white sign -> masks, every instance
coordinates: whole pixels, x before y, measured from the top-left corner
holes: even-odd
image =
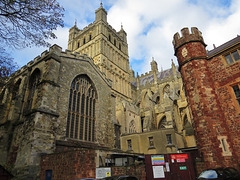
[[[165,178],[164,169],[164,167],[162,166],[153,166],[153,172],[154,178]]]
[[[170,163],[166,162],[166,172],[170,172],[170,169],[169,164]]]
[[[102,178],[111,176],[111,168],[96,168],[96,179],[101,179]]]

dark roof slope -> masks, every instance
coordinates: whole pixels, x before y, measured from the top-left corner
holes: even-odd
[[[172,68],[159,72],[157,72],[157,78],[158,80],[162,80],[172,75],[173,75],[173,71]],[[147,76],[146,76],[142,78],[140,78],[140,86],[145,85],[146,85],[147,81],[148,82],[151,84],[154,80],[154,75],[152,74]],[[131,85],[137,86],[137,82],[135,81],[131,83],[133,84]],[[179,73],[177,69],[179,68],[176,66],[177,73]]]
[[[221,45],[216,48],[215,47],[212,51],[211,49],[207,54],[209,58],[210,57],[217,54],[230,47],[236,44],[240,43],[240,36],[238,35],[237,37]]]

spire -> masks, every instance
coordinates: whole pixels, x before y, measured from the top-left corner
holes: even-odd
[[[107,12],[103,7],[103,5],[102,0],[101,1],[100,6],[95,12],[95,22],[100,21],[108,22],[107,21]]]
[[[175,78],[177,77],[177,73],[175,64],[173,60],[174,59],[171,59],[172,63],[172,68],[173,74]]]
[[[77,26],[77,19],[75,19],[75,26]]]
[[[121,35],[119,36],[122,36],[124,41],[127,42],[127,33],[124,31],[122,21],[121,23],[121,28],[119,32],[117,32]]]
[[[152,62],[150,63],[151,65],[151,70],[155,72],[159,71],[158,70],[157,63],[154,59],[154,57],[152,57]]]

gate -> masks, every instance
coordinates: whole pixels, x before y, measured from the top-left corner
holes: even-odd
[[[147,180],[195,180],[196,176],[195,175],[194,166],[190,153],[183,153],[181,154],[164,154],[145,155],[146,168],[146,172]]]

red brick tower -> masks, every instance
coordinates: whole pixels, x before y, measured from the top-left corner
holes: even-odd
[[[221,166],[233,166],[237,167],[237,162],[234,162],[234,155],[231,136],[229,134],[228,128],[226,124],[226,119],[220,104],[208,66],[206,47],[201,32],[197,28],[193,27],[190,35],[188,27],[181,30],[182,36],[181,38],[178,32],[174,36],[173,44],[179,64],[180,73],[181,72],[188,101],[192,112],[193,120],[193,124],[197,141],[197,145],[201,154],[203,154],[205,168],[211,168]]]

